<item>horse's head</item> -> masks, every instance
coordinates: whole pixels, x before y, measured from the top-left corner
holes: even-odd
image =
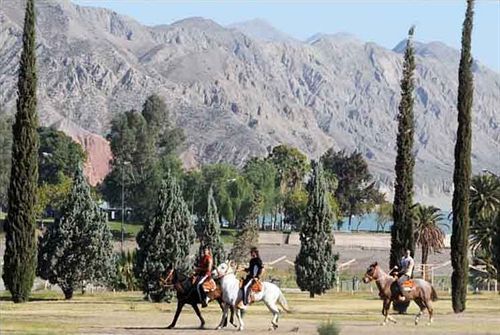
[[[368,283],[374,280],[377,280],[378,278],[377,270],[378,266],[378,264],[379,263],[375,262],[368,267],[366,272],[363,278],[363,281],[364,283]]]
[[[230,261],[226,261],[217,266],[216,271],[215,269],[216,275],[216,277],[220,278],[228,274],[233,272],[229,262]]]

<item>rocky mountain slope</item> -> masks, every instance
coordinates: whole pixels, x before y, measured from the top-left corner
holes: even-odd
[[[155,92],[164,97],[178,124],[186,130],[188,142],[182,157],[191,166],[206,162],[229,161],[239,165],[250,156],[265,155],[269,146],[284,142],[296,146],[315,159],[329,147],[360,150],[368,160],[371,170],[383,187],[391,191],[395,153],[396,118],[404,41],[392,50],[370,43],[366,43],[346,34],[316,35],[305,42],[277,38],[271,39],[261,32],[252,33],[252,25],[245,25],[245,34],[236,26],[225,28],[212,21],[200,18],[189,18],[170,25],[147,27],[129,18],[105,9],[81,7],[64,0],[38,1],[39,109],[43,124],[66,121],[93,133],[104,135],[114,114],[140,107],[146,96]],[[416,188],[418,199],[447,207],[452,184],[453,152],[456,128],[456,102],[459,52],[437,42],[426,44],[417,43],[416,98]],[[475,62],[474,67],[475,88],[474,105],[473,166],[476,172],[482,169],[500,170],[500,75]],[[4,1],[0,10],[0,103],[4,109],[13,110],[16,94],[16,74],[21,44],[23,9],[21,0]]]

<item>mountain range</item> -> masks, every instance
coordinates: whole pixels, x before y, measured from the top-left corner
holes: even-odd
[[[147,96],[155,92],[163,97],[177,125],[186,130],[187,142],[181,156],[187,168],[210,162],[226,161],[241,166],[249,157],[266,155],[270,147],[283,142],[298,147],[311,158],[317,158],[330,147],[360,151],[367,160],[371,171],[382,189],[390,195],[393,188],[397,116],[405,39],[391,50],[371,42],[364,42],[349,34],[317,34],[305,41],[294,39],[261,20],[254,20],[225,27],[205,18],[188,18],[169,25],[147,26],[110,10],[78,6],[66,0],[37,1],[37,44],[39,80],[38,105],[41,122],[67,132],[95,153],[92,164],[104,172],[111,153],[101,136],[107,134],[112,116],[130,109],[139,109]],[[459,51],[439,42],[423,43],[415,41],[416,62],[415,81],[416,158],[415,187],[417,201],[449,208],[452,188],[453,156],[457,124],[456,103],[457,99]],[[483,169],[500,170],[500,74],[474,61],[473,70],[475,85],[473,112],[473,169],[476,174]],[[21,44],[24,2],[20,0],[3,1],[0,11],[0,109],[12,114],[15,105],[17,74]]]

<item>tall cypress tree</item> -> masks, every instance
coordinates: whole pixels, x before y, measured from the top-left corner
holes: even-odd
[[[452,303],[454,312],[459,313],[465,310],[468,278],[468,257],[469,219],[469,193],[471,182],[471,145],[472,129],[471,120],[473,97],[473,78],[472,71],[471,38],[473,23],[473,12],[474,0],[468,0],[465,18],[463,23],[461,57],[459,68],[459,78],[457,110],[458,110],[458,126],[455,149],[455,166],[453,178],[454,190],[452,203],[453,219],[451,243],[451,258],[453,270],[452,277]]]
[[[333,287],[335,281],[336,263],[338,256],[333,254],[333,249],[334,239],[331,227],[332,221],[334,217],[328,201],[327,185],[325,179],[321,163],[313,163],[313,174],[308,185],[308,189],[309,195],[305,223],[302,225],[300,235],[301,247],[295,262],[296,280],[298,285],[302,291],[309,291],[312,298],[317,294],[321,295],[327,290]]]
[[[67,299],[71,299],[76,288],[85,283],[89,282],[101,284],[106,284],[110,278],[114,267],[113,256],[112,235],[106,223],[106,218],[92,198],[90,188],[83,174],[81,166],[76,172],[73,182],[72,190],[60,210],[61,215],[48,228],[47,232],[40,238],[37,271],[40,277],[60,286]]]
[[[191,218],[180,188],[173,176],[168,175],[162,183],[154,216],[143,228],[137,237],[138,248],[136,262],[134,269],[136,276],[141,279],[143,291],[151,301],[159,302],[165,297],[166,291],[160,284],[160,279],[171,265],[178,269],[187,267],[190,248],[195,238],[195,233]]]
[[[391,268],[398,264],[399,260],[403,255],[405,250],[410,249],[413,255],[415,249],[413,219],[412,221],[413,190],[413,173],[415,161],[412,153],[414,138],[414,115],[413,110],[414,100],[413,96],[414,86],[414,80],[413,75],[415,68],[415,61],[412,40],[414,32],[414,27],[411,27],[408,33],[408,37],[403,66],[403,77],[401,81],[401,100],[399,105],[398,120],[397,153],[395,167],[396,178],[395,179],[395,190],[393,206],[393,217],[394,223],[391,229],[391,240],[390,263]]]
[[[21,55],[18,82],[18,89],[17,110],[13,132],[12,160],[9,191],[8,214],[5,224],[6,240],[6,248],[4,256],[4,264],[3,279],[6,287],[11,293],[14,302],[25,302],[29,297],[35,276],[36,264],[35,208],[38,172],[38,148],[39,144],[37,132],[38,120],[36,109],[37,102],[36,97],[37,80],[36,73],[35,16],[34,0],[27,0],[23,36],[23,49]]]
[[[213,190],[211,186],[208,193],[207,202],[207,210],[203,218],[200,223],[201,224],[200,239],[200,255],[204,246],[209,246],[212,252],[215,266],[219,264],[225,260],[225,255],[224,246],[221,240],[220,235],[220,228],[219,217],[215,200],[213,194]]]

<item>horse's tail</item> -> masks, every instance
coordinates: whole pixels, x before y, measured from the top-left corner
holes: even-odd
[[[436,292],[434,288],[434,287],[431,286],[431,301],[437,301],[438,299],[437,293]]]
[[[284,310],[285,311],[288,313],[291,313],[291,309],[289,307],[286,299],[280,289],[279,297],[278,298],[278,302]]]

